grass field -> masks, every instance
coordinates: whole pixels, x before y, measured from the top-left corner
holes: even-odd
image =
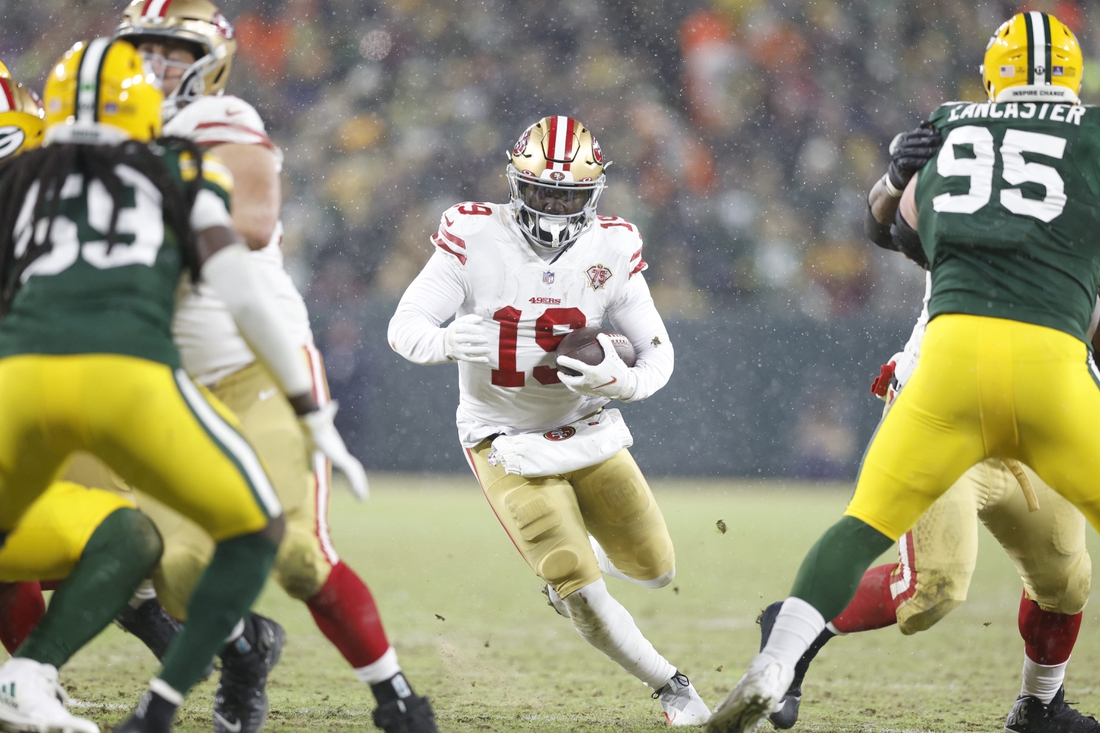
[[[334,497],[330,520],[338,551],[372,586],[392,641],[414,688],[432,698],[442,731],[633,733],[668,729],[648,690],[582,641],[569,623],[546,606],[537,581],[510,544],[471,478],[375,474],[370,502],[358,505],[344,492]],[[656,592],[610,579],[608,585],[660,651],[690,677],[710,706],[716,705],[740,675],[758,645],[757,615],[767,603],[785,596],[804,552],[841,513],[850,490],[848,486],[679,480],[653,482],[677,548],[678,574],[672,586]],[[820,655],[808,678],[799,729],[810,731],[999,731],[1017,693],[1023,651],[1015,625],[1020,585],[1007,558],[983,530],[981,554],[969,601],[930,632],[905,638],[892,628],[833,641]],[[316,628],[304,605],[290,600],[270,583],[257,609],[280,620],[289,632],[288,644],[268,686],[271,702],[268,731],[374,730],[369,717],[374,700]],[[85,714],[106,725],[124,718],[157,668],[153,659],[133,638],[112,627],[63,669],[62,679]],[[1067,680],[1068,698],[1087,714],[1100,712],[1100,625],[1095,606],[1089,606]],[[177,730],[209,731],[213,679],[196,688],[184,707]],[[1098,544],[1090,529],[1090,546],[1095,557]]]

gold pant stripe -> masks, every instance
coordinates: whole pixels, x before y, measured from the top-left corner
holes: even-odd
[[[213,409],[184,371],[178,369],[174,374],[175,380],[185,401],[194,413],[196,418],[239,467],[253,492],[270,517],[278,516],[282,511],[280,503],[259,459],[247,441]]]

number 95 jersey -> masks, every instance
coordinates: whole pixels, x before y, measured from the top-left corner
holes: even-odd
[[[1060,330],[1085,341],[1100,274],[1100,108],[1047,101],[1034,101],[996,103],[948,102],[931,115],[930,123],[943,134],[943,146],[920,173],[915,193],[921,240],[932,265],[931,317],[950,312],[1021,321]]]
[[[457,413],[460,441],[470,448],[489,436],[546,430],[577,420],[604,405],[608,399],[575,394],[559,381],[553,353],[565,333],[586,326],[602,326],[606,316],[614,329],[630,339],[637,354],[638,387],[630,401],[642,400],[662,388],[672,374],[674,358],[668,335],[643,278],[642,239],[634,225],[618,217],[602,217],[567,250],[548,259],[538,256],[514,221],[510,204],[464,203],[446,210],[432,242],[437,250],[403,295],[389,326],[390,347],[417,364],[447,363],[442,323],[452,316],[478,315],[491,349],[488,364],[459,362],[460,402]]]

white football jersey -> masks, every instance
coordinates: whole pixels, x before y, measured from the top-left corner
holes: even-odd
[[[239,333],[229,311],[206,285],[195,287],[185,278],[173,324],[173,335],[180,351],[184,368],[200,382],[209,385],[255,361],[255,357]],[[274,151],[281,169],[282,153],[268,139],[262,119],[251,105],[236,96],[205,96],[182,108],[163,128],[163,134],[187,138],[204,147],[228,143],[265,146]],[[285,269],[280,246],[283,230],[279,222],[268,245],[251,253],[255,265],[275,295],[294,343],[302,347],[313,342],[306,305]]]
[[[634,225],[617,217],[602,217],[563,254],[547,262],[532,249],[512,217],[512,205],[464,203],[447,210],[432,241],[437,251],[406,291],[389,326],[389,339],[393,349],[416,364],[446,363],[443,322],[452,316],[479,315],[492,350],[489,364],[459,362],[460,400],[457,415],[461,443],[470,448],[489,436],[551,429],[580,419],[608,402],[607,398],[576,395],[558,380],[554,351],[564,333],[586,326],[602,326],[606,317],[614,329],[629,338],[637,353],[638,388],[630,401],[646,398],[666,384],[673,370],[673,348],[641,273],[646,269],[640,235]]]

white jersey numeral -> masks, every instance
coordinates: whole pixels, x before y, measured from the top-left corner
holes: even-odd
[[[87,223],[101,238],[80,244],[78,225],[64,215],[55,216],[51,227],[48,218],[41,218],[32,224],[33,213],[39,190],[38,181],[31,186],[16,222],[14,256],[20,259],[25,253],[32,240],[38,248],[45,244],[46,230],[50,230],[50,250],[36,259],[21,273],[21,283],[33,276],[56,275],[72,266],[79,257],[100,270],[135,264],[152,267],[164,240],[164,230],[161,193],[149,179],[129,166],[119,165],[114,170],[124,185],[134,193],[134,206],[119,208],[116,229],[116,235],[134,235],[133,243],[116,242],[109,250],[105,239],[114,211],[114,204],[102,181],[92,180],[86,190]],[[78,198],[83,188],[81,175],[73,174],[67,179],[60,192],[60,199],[67,200]]]
[[[1063,179],[1055,168],[1045,164],[1024,161],[1023,153],[1032,153],[1059,160],[1063,158],[1067,142],[1063,137],[1011,129],[1006,132],[999,151],[1003,162],[1002,179],[1013,187],[1032,182],[1044,186],[1044,199],[1025,198],[1020,188],[1006,188],[1000,192],[999,202],[1007,210],[1018,215],[1032,217],[1048,223],[1061,214],[1066,204]],[[966,194],[943,193],[933,198],[933,209],[938,212],[972,214],[988,204],[992,198],[995,157],[993,135],[986,127],[964,126],[951,130],[937,157],[937,172],[945,178],[958,176],[970,178],[970,186]],[[956,148],[960,145],[971,145],[973,157],[956,158]]]

